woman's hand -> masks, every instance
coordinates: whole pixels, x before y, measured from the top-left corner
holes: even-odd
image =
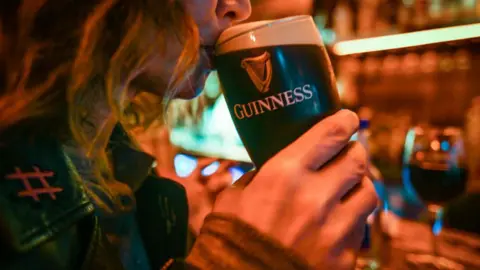
[[[221,193],[215,204],[214,212],[225,213],[233,215],[275,239],[287,247],[291,248],[308,261],[313,267],[323,269],[353,269],[357,252],[361,245],[367,218],[377,205],[377,198],[372,182],[365,176],[367,160],[364,148],[358,143],[349,143],[350,138],[358,128],[359,121],[356,115],[350,111],[342,110],[334,115],[324,119],[301,137],[270,160],[262,167],[245,188],[232,187]]]
[[[185,187],[187,195],[189,208],[189,225],[192,232],[197,236],[205,218],[212,210],[217,195],[223,190],[232,184],[232,177],[228,170],[235,163],[228,161],[221,161],[219,167],[213,174],[206,176],[202,175],[202,171],[216,160],[208,158],[199,159],[196,168],[189,176],[182,178],[177,175],[174,166],[174,159],[178,151],[175,146],[170,143],[170,135],[167,127],[154,126],[146,131],[136,133],[135,137],[145,152],[155,157],[157,163],[156,170],[159,176],[170,179],[179,183]]]
[[[196,169],[188,176],[183,178],[179,176],[173,171],[161,166],[157,166],[157,173],[161,176],[176,181],[185,187],[187,194],[189,209],[189,225],[192,232],[196,235],[199,233],[204,221],[205,217],[212,211],[214,203],[219,193],[224,190],[232,184],[232,176],[228,170],[234,163],[230,161],[221,161],[219,167],[213,174],[206,176],[202,175],[202,171],[211,164],[216,161],[215,159],[205,158],[203,159],[199,159]]]

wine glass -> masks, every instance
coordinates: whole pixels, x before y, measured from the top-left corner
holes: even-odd
[[[450,201],[460,196],[465,192],[467,185],[467,172],[465,164],[465,153],[463,145],[463,136],[461,128],[449,127],[418,126],[410,130],[407,134],[405,143],[404,162],[404,172],[403,179],[405,188],[415,193],[425,204],[428,211],[428,216],[431,227],[432,237],[432,254],[408,254],[407,259],[408,263],[421,269],[443,269],[448,270],[455,269],[464,269],[461,265],[439,255],[437,247],[437,238],[442,228],[442,224],[443,206]]]

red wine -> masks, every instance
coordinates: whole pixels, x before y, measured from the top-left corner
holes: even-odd
[[[410,177],[406,181],[410,180],[411,185],[413,186],[417,194],[424,202],[429,203],[437,204],[441,205],[463,194],[466,188],[467,178],[467,170],[463,168],[453,167],[446,169],[427,169],[410,165],[408,168]]]

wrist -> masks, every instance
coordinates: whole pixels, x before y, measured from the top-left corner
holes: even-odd
[[[285,247],[277,241],[262,233],[253,227],[245,223],[232,215],[213,213],[208,216],[193,248],[186,261],[200,269],[297,269],[309,269],[308,264],[299,256],[293,251]]]

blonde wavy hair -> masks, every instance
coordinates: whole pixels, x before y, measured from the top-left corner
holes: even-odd
[[[92,149],[93,140],[83,122],[92,109],[89,105],[99,95],[103,95],[114,113],[115,121],[125,123],[123,112],[126,105],[123,101],[131,83],[154,55],[166,52],[166,37],[176,37],[184,46],[176,67],[173,77],[169,83],[169,96],[198,62],[199,37],[196,25],[178,0],[22,0],[15,1],[0,1],[0,133],[18,125],[29,127],[32,132],[52,134],[63,141],[73,139],[88,152]],[[102,186],[113,199],[118,192],[121,185],[113,178],[105,151],[102,146],[100,152],[91,153],[95,160],[97,176]],[[151,106],[157,110],[149,112],[161,116],[164,106]],[[148,47],[139,48],[145,44],[146,39]],[[153,101],[163,103],[160,98]],[[95,137],[109,135],[95,134]]]

